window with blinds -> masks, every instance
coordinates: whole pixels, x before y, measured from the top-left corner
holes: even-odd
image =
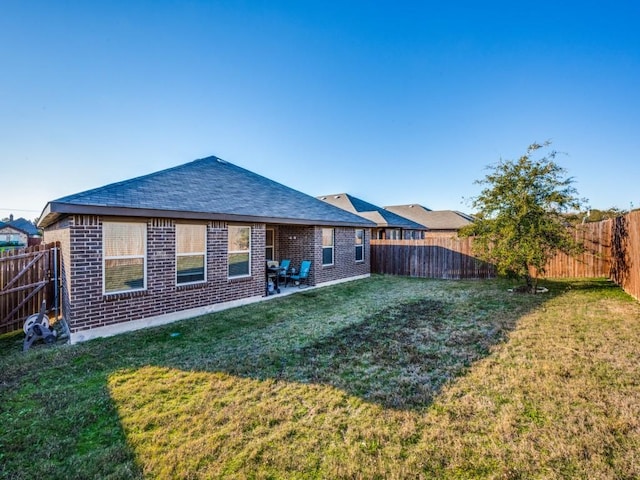
[[[180,285],[193,283],[204,282],[206,278],[206,225],[182,224],[176,224],[176,284]]]
[[[356,262],[360,262],[364,261],[364,229],[355,229],[355,258]]]
[[[322,264],[326,266],[334,264],[334,228],[322,228]]]
[[[266,229],[265,244],[265,260],[269,261],[271,260],[275,260],[274,253],[274,229]]]
[[[146,241],[147,227],[146,223],[114,222],[103,222],[103,290],[105,294],[128,292],[146,289]]]
[[[250,276],[251,244],[251,227],[247,226],[234,226],[230,225],[228,228],[228,277],[233,278],[237,277]]]

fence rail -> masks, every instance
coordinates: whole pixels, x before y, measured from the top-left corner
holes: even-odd
[[[30,315],[38,312],[44,299],[48,308],[54,307],[56,299],[56,280],[58,275],[60,258],[58,244],[43,244],[18,250],[7,251],[0,253],[0,333],[5,333],[20,329],[25,319]]]
[[[473,256],[472,249],[473,238],[441,238],[436,237],[419,240],[371,240],[371,266],[372,272],[386,274],[445,279],[486,278],[495,277],[495,268],[491,265],[481,261]]]

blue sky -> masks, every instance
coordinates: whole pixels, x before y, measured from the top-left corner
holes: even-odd
[[[92,2],[0,0],[0,216],[37,217],[48,200],[214,155],[314,196],[345,191],[379,206],[417,202],[433,209],[472,210],[465,200],[479,193],[473,182],[487,174],[485,167],[501,159],[518,158],[530,143],[552,140],[554,149],[567,153],[556,159],[575,180],[576,189],[595,208],[640,206],[640,12],[639,1],[524,2],[290,1],[128,1]]]

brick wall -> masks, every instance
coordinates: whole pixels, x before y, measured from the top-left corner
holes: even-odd
[[[355,228],[345,227],[335,228],[334,264],[330,266],[322,266],[322,227],[316,226],[281,226],[276,227],[276,259],[281,260],[287,258],[291,260],[291,265],[298,269],[302,260],[310,260],[312,264],[309,281],[311,285],[363,275],[370,273],[370,263],[369,259],[371,234],[369,229],[365,229],[364,262],[355,262]]]
[[[47,230],[46,238],[55,238],[63,243],[63,263],[68,286],[68,303],[65,315],[72,332],[144,318],[244,298],[263,295],[265,290],[264,251],[264,224],[252,225],[251,277],[231,280],[227,278],[227,225],[223,222],[207,222],[207,279],[206,283],[176,286],[175,255],[175,222],[171,219],[130,219],[135,222],[144,222],[147,226],[147,289],[143,291],[104,295],[102,275],[102,218],[95,216],[73,216],[68,219],[65,235],[58,229]]]
[[[302,260],[312,260],[312,269],[310,273],[309,284],[312,285],[316,284],[313,269],[315,261],[315,251],[314,247],[315,235],[315,231],[314,227],[304,226],[285,226],[279,225],[276,230],[276,251],[277,259],[281,260],[286,258],[291,260],[291,266],[299,270]]]
[[[58,241],[62,244],[63,311],[72,332],[196,308],[265,294],[265,224],[253,224],[251,240],[251,276],[246,278],[227,279],[227,222],[207,222],[207,237],[206,282],[189,285],[176,285],[175,223],[174,219],[116,219],[120,221],[144,222],[147,228],[146,290],[107,295],[103,294],[102,216],[74,215],[47,229],[45,233],[45,241]],[[311,285],[370,273],[370,231],[365,229],[365,262],[355,262],[355,228],[335,228],[335,260],[333,266],[322,266],[322,227],[277,225],[275,229],[275,252],[278,259],[288,258],[297,269],[302,260],[312,260],[312,268],[309,281]]]
[[[355,228],[345,227],[338,227],[334,228],[334,261],[333,265],[322,266],[322,227],[315,227],[315,266],[312,266],[316,283],[320,283],[348,278],[350,277],[368,274],[370,273],[370,230],[365,229],[364,256],[364,262],[356,262],[355,257]]]

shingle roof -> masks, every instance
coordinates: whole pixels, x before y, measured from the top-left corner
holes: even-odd
[[[431,230],[458,230],[474,221],[473,217],[458,211],[448,210],[433,211],[419,204],[411,204],[407,205],[387,206],[384,208],[397,214],[403,216],[423,225]]]
[[[375,222],[378,227],[401,228],[419,230],[427,230],[424,226],[417,223],[409,219],[346,193],[326,195],[316,197],[319,199],[343,209],[343,210],[354,213],[362,217]]]
[[[224,220],[233,221],[256,221],[300,224],[360,226],[369,227],[374,225],[358,216],[327,204],[305,194],[216,157],[212,156],[147,175],[71,195],[49,202],[43,213],[40,226],[47,226],[66,214],[87,214],[151,216]]]

